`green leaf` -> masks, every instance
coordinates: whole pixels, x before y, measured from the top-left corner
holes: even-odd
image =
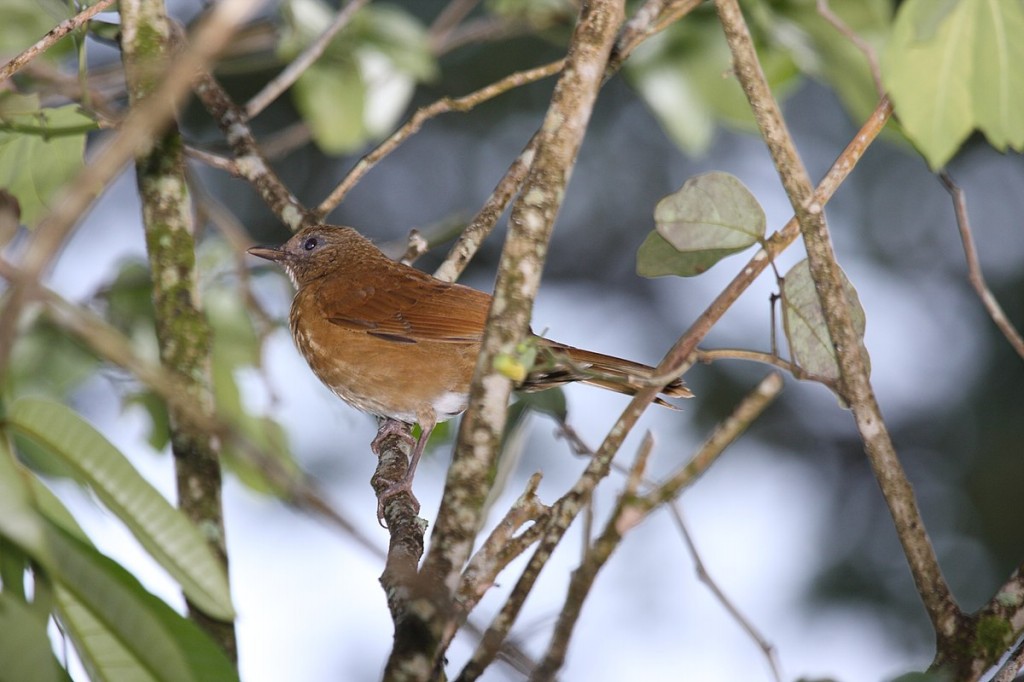
[[[226,657],[196,625],[175,612],[166,604],[145,590],[134,577],[119,565],[55,526],[49,524],[45,534],[49,560],[41,563],[56,586],[61,620],[79,651],[91,658],[88,668],[104,672],[98,679],[122,680],[121,669],[127,652],[132,666],[144,669],[153,679],[171,682],[205,682],[237,680],[237,673]],[[115,640],[118,648],[109,648],[109,638]]]
[[[908,0],[899,7],[889,44],[882,57],[883,77],[905,131],[933,168],[943,167],[972,131],[978,128],[996,149],[1024,149],[1024,43],[1019,38],[1024,32],[1024,3],[1012,0],[962,0],[951,6],[947,2],[938,7],[934,0]]]
[[[12,405],[8,418],[8,426],[43,446],[73,469],[79,481],[90,487],[104,504],[125,523],[143,546],[179,583],[190,600],[210,616],[227,620],[233,618],[227,579],[223,568],[197,529],[154,488],[146,481],[120,452],[73,411],[61,404],[42,399],[22,398]]]
[[[687,277],[699,275],[706,271],[720,260],[742,249],[724,250],[708,250],[696,252],[680,252],[656,232],[652,231],[641,245],[637,254],[637,273],[641,276],[650,278],[673,275]]]
[[[196,625],[175,612],[166,604],[145,590],[130,573],[83,541],[39,513],[31,474],[17,463],[5,434],[0,440],[0,536],[13,543],[33,560],[55,592],[59,618],[82,654],[88,657],[90,649],[85,643],[87,638],[99,635],[96,624],[118,642],[120,655],[125,652],[156,680],[172,682],[217,682],[237,679],[237,673],[226,657]],[[124,660],[110,662],[84,660],[93,680],[116,680],[133,679],[121,675]],[[78,628],[83,621],[60,611],[67,593],[88,612],[90,628],[87,632]],[[12,425],[6,421],[4,431]]]
[[[567,403],[564,392],[561,386],[541,391],[516,394],[517,399],[514,405],[519,405],[528,410],[552,416],[555,420],[560,422],[566,420],[568,413]]]
[[[71,17],[73,13],[70,6],[62,0],[3,0],[3,20],[0,24],[0,54],[5,55],[5,60],[29,47],[61,21]],[[69,40],[61,40],[55,47],[43,52],[40,56],[55,62],[65,55],[73,43]],[[94,3],[80,3],[86,5]]]
[[[834,380],[839,378],[839,371],[835,353],[806,258],[796,264],[784,277],[782,289],[782,308],[784,329],[794,362],[807,372],[816,376]],[[841,272],[844,290],[850,307],[855,329],[862,345],[866,322],[865,314],[856,291],[844,273]]]
[[[131,680],[135,682],[156,682],[157,678],[152,675],[123,643],[80,601],[68,589],[58,588],[56,592],[57,613],[60,623],[71,639],[90,680]]]
[[[0,93],[0,188],[4,188],[17,199],[20,205],[22,222],[31,227],[35,225],[49,210],[57,190],[77,175],[84,165],[84,149],[87,132],[97,128],[95,122],[80,113],[76,105],[53,108],[39,108],[33,111],[25,111],[25,99],[4,103],[11,96]]]
[[[416,82],[436,77],[437,68],[425,29],[410,13],[396,7],[370,6],[356,13],[351,22],[329,44],[321,57],[300,77],[291,90],[296,106],[309,125],[318,146],[328,154],[352,152],[372,137],[384,135],[390,131],[409,103]],[[314,40],[332,20],[335,11],[321,0],[289,0],[281,6],[284,28],[278,52],[283,59],[290,59]]]
[[[6,592],[0,592],[0,631],[3,635],[0,639],[0,682],[64,682],[70,679],[54,656],[47,632],[45,620],[40,621],[30,608],[22,602],[9,596]]]
[[[655,208],[656,231],[645,240],[638,253],[638,274],[649,277],[668,275],[691,276],[702,273],[724,257],[742,250],[759,241],[764,235],[766,219],[763,211],[755,198],[737,178],[726,173],[712,172],[689,179],[679,191],[662,199]]]
[[[423,25],[408,11],[393,5],[369,5],[355,17],[344,37],[354,41],[360,54],[369,51],[377,52],[386,58],[395,69],[391,76],[401,73],[420,81],[427,81],[438,77],[438,68],[431,49],[429,37]]]
[[[679,251],[733,250],[747,248],[763,237],[766,223],[765,214],[754,196],[735,176],[721,172],[711,172],[690,178],[680,190],[662,199],[655,208],[654,215],[657,232]]]

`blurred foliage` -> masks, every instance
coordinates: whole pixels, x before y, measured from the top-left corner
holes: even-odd
[[[334,37],[320,58],[299,77],[291,91],[297,108],[312,131],[314,140],[325,153],[336,154],[354,151],[366,142],[390,132],[410,101],[416,82],[436,78],[436,66],[429,50],[423,28],[406,12],[384,5],[371,5],[356,15],[353,21]],[[334,10],[321,0],[289,0],[282,5],[283,28],[278,50],[282,62],[288,63],[313,42],[332,19]]]

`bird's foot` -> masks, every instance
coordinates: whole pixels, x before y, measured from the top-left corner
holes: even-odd
[[[411,435],[409,425],[403,422],[388,418],[384,418],[380,423],[377,434],[370,444],[371,450],[374,454],[379,456],[381,448],[385,439],[390,436],[398,436],[407,441],[410,445],[414,445],[417,441]]]
[[[378,494],[378,500],[377,515],[378,521],[382,527],[387,527],[384,516],[384,510],[386,502],[397,495],[407,493],[412,504],[414,516],[418,514],[420,509],[420,504],[412,491],[412,476],[407,476],[397,482],[392,483],[384,490]]]

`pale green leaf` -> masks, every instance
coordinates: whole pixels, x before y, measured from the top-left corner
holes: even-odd
[[[679,251],[735,250],[749,247],[764,236],[766,221],[765,214],[754,196],[736,177],[724,172],[711,172],[688,179],[680,190],[662,199],[655,207],[654,215],[657,232]]]
[[[687,17],[687,21],[677,23],[644,41],[625,64],[624,71],[629,81],[638,91],[673,141],[686,151],[695,154],[705,152],[711,141],[716,119],[746,130],[756,129],[749,105],[736,78],[731,75],[731,54],[712,12],[702,12],[698,10]],[[768,80],[779,97],[783,97],[800,79],[789,52],[774,45],[759,45],[759,56]]]
[[[229,619],[233,616],[226,576],[222,566],[197,529],[154,488],[144,479],[124,456],[100,434],[73,411],[58,402],[23,397],[11,407],[7,425],[43,446],[75,470],[78,480],[91,488],[102,502],[125,523],[143,546],[181,585],[184,592],[194,604],[213,617]]]
[[[5,60],[29,47],[61,21],[69,18],[74,14],[70,6],[63,0],[3,0],[3,21],[0,21],[0,54],[4,55]],[[54,61],[65,55],[72,44],[71,40],[61,40],[56,46],[42,53],[42,57]],[[94,4],[87,1],[82,5]]]
[[[974,71],[971,86],[977,126],[996,150],[1004,151],[1008,147],[1020,150],[1024,149],[1024,38],[1024,2],[1009,0],[974,0],[977,16],[977,31],[975,40]]]
[[[982,131],[996,148],[1024,148],[1024,43],[1019,39],[1024,27],[1024,4],[1017,0],[962,0],[954,5],[937,6],[933,0],[906,0],[897,14],[892,34],[882,59],[883,77],[905,131],[934,169],[944,166],[974,128]]]
[[[58,587],[56,593],[58,615],[61,625],[72,641],[76,651],[92,682],[153,682],[157,680],[107,627],[80,601],[69,590]]]
[[[793,361],[804,370],[812,375],[834,380],[840,378],[835,349],[830,337],[808,264],[806,259],[796,264],[785,274],[782,290],[782,304],[783,324]],[[846,275],[842,273],[843,288],[852,314],[854,327],[862,343],[866,322],[865,314],[856,291]]]
[[[45,541],[45,521],[33,504],[31,486],[29,482],[30,475],[17,460],[11,447],[7,431],[0,433],[0,535],[18,546],[22,551],[38,560],[40,556],[45,556],[47,551]]]

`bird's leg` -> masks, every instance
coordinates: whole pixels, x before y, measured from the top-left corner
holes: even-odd
[[[412,483],[418,463],[435,424],[424,420],[428,423],[421,423],[421,433],[413,447],[406,475],[400,480],[393,483],[378,496],[378,520],[383,523],[384,503],[392,497],[403,492],[408,493],[414,505],[415,513],[419,513],[420,505],[412,491]],[[395,426],[389,427],[387,423],[402,425],[394,420],[389,420],[382,425],[374,443],[379,445],[376,441],[383,440],[386,429],[392,429],[389,433],[394,433]],[[403,429],[401,433],[408,436],[408,432]]]

